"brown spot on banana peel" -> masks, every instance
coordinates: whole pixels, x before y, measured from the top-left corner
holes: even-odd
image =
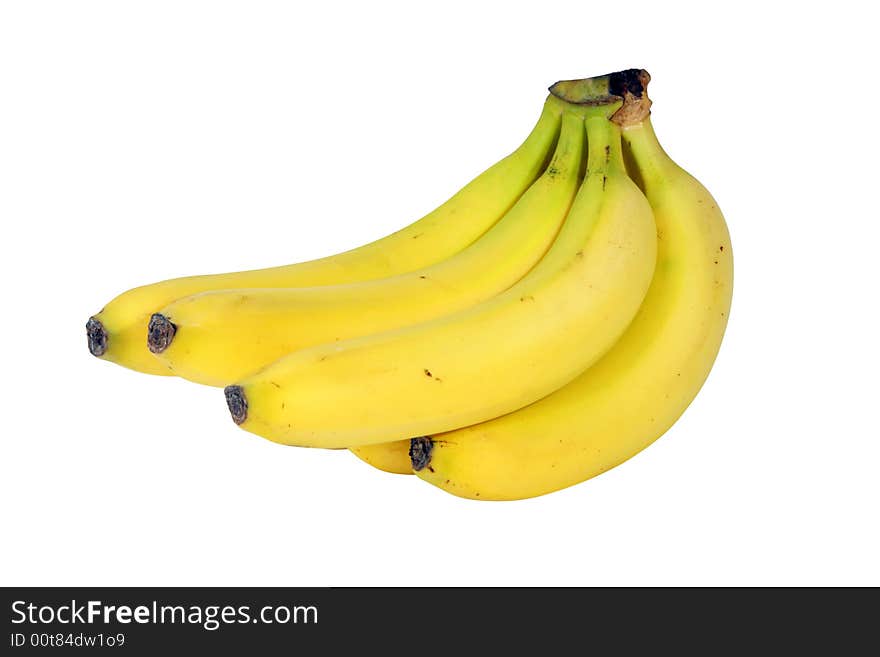
[[[96,357],[101,357],[106,353],[109,341],[109,335],[101,322],[94,317],[90,317],[86,324],[86,328],[88,348],[91,354]]]
[[[246,421],[248,412],[248,403],[243,388],[237,385],[229,385],[224,390],[226,401],[231,417],[236,424],[240,425]]]
[[[433,378],[433,380],[438,382],[442,382],[442,378],[433,375],[431,371],[426,368],[423,371],[426,377],[431,378]]]
[[[150,351],[155,354],[159,354],[165,351],[172,342],[177,331],[177,326],[165,316],[159,313],[154,313],[151,317],[149,322],[147,336],[147,345]]]

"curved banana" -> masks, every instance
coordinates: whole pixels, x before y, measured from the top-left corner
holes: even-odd
[[[545,172],[489,231],[460,253],[429,267],[383,279],[323,287],[210,291],[180,299],[154,314],[149,326],[148,346],[176,375],[199,383],[221,386],[243,378],[285,355],[305,347],[408,326],[474,306],[511,287],[539,262],[555,239],[578,190],[584,147],[583,111],[573,105],[565,110],[556,151]]]
[[[209,290],[236,288],[289,287],[327,285],[374,279],[395,275],[441,261],[460,251],[486,232],[516,201],[543,170],[559,131],[560,117],[564,103],[551,96],[546,101],[542,115],[530,135],[518,149],[477,177],[446,202],[421,219],[393,234],[353,250],[316,260],[279,267],[241,272],[172,279],[132,289],[116,297],[88,321],[86,327],[89,350],[93,355],[140,372],[163,375],[172,374],[165,365],[153,357],[144,341],[151,314],[176,299]]]
[[[568,385],[535,404],[492,421],[412,441],[412,464],[421,478],[453,494],[479,500],[511,500],[537,496],[579,483],[618,465],[651,444],[679,418],[701,388],[717,355],[727,322],[732,294],[733,261],[730,240],[725,221],[709,192],[667,156],[655,138],[649,119],[624,128],[624,137],[638,177],[655,212],[658,234],[657,272],[640,311],[620,341],[601,360]],[[398,444],[398,458],[405,452]]]
[[[409,452],[411,440],[401,440],[392,442],[379,443],[355,447],[350,450],[363,461],[380,470],[394,474],[403,474],[412,475],[413,471]]]
[[[599,105],[585,108],[588,149],[587,174],[556,241],[541,262],[523,279],[504,293],[464,311],[415,326],[306,349],[284,357],[224,392],[233,418],[242,428],[277,442],[306,446],[349,447],[434,433],[484,421],[530,404],[568,383],[615,344],[641,305],[655,267],[656,235],[651,209],[643,194],[628,177],[622,163],[620,129],[607,118],[620,106],[619,97],[609,96]]]

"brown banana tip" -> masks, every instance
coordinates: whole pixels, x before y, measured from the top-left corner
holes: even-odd
[[[147,344],[150,351],[155,354],[159,354],[166,350],[173,340],[177,330],[177,326],[161,313],[156,313],[151,316],[148,327],[147,340]]]
[[[242,387],[237,385],[229,385],[224,390],[227,405],[232,418],[237,425],[241,425],[247,418],[248,410],[248,403]]]
[[[107,332],[102,323],[94,317],[90,317],[86,325],[87,340],[90,353],[96,357],[100,357],[106,353],[108,345],[109,337]]]
[[[429,466],[431,460],[431,456],[433,448],[433,442],[430,437],[424,436],[411,439],[409,451],[410,460],[414,471],[420,471]]]

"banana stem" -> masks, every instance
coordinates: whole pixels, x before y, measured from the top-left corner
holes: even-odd
[[[590,106],[605,106],[623,102],[610,117],[613,122],[622,127],[639,123],[649,115],[651,102],[647,95],[647,87],[651,76],[643,69],[629,69],[600,76],[575,80],[560,81],[551,86],[549,90],[552,95],[567,103]]]

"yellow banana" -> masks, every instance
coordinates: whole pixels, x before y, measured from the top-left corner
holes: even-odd
[[[608,96],[585,109],[588,146],[587,174],[555,243],[537,266],[515,286],[488,301],[458,313],[402,329],[308,348],[285,357],[224,391],[232,417],[242,428],[280,443],[324,447],[350,447],[445,431],[483,421],[525,406],[562,387],[599,358],[617,341],[641,305],[655,266],[656,234],[651,210],[643,194],[628,177],[622,163],[620,129],[607,118],[620,107],[619,97]]]
[[[385,331],[419,323],[473,306],[511,287],[539,262],[556,237],[577,192],[585,141],[582,109],[572,105],[564,111],[561,132],[554,157],[543,174],[493,227],[475,242],[449,259],[428,267],[392,277],[333,286],[209,291],[179,299],[153,315],[149,327],[148,347],[177,375],[207,385],[224,385],[240,379],[287,354],[309,346]]]
[[[145,339],[151,314],[176,299],[209,290],[237,288],[288,287],[327,285],[382,278],[414,270],[443,260],[460,251],[485,233],[517,200],[543,170],[559,131],[560,117],[564,103],[551,96],[546,102],[540,119],[530,135],[517,150],[478,176],[444,204],[418,221],[393,234],[351,251],[316,260],[273,268],[223,274],[178,278],[136,288],[119,295],[88,321],[86,328],[89,349],[93,355],[141,372],[163,375],[171,374],[167,367],[149,352]]]
[[[708,191],[667,156],[657,141],[648,118],[625,127],[623,133],[635,174],[654,210],[658,233],[657,271],[642,307],[629,329],[608,354],[571,383],[546,398],[523,409],[485,423],[412,441],[412,461],[419,477],[457,496],[484,500],[511,500],[536,496],[567,487],[609,470],[644,449],[671,427],[695,397],[707,377],[719,349],[728,318],[732,294],[733,261],[729,234],[723,217]],[[405,450],[401,445],[392,445],[400,458]]]
[[[392,442],[380,443],[355,447],[350,450],[363,461],[380,470],[395,474],[413,474],[409,451],[411,440],[401,440]]]

